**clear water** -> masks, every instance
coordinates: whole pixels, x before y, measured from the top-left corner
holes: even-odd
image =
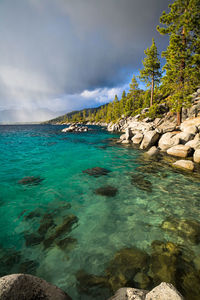
[[[20,271],[36,275],[60,287],[69,293],[73,299],[90,299],[89,295],[84,296],[79,294],[76,287],[76,272],[81,269],[91,274],[99,275],[103,273],[106,265],[116,252],[125,247],[137,247],[149,252],[153,240],[170,241],[184,245],[188,252],[194,251],[198,257],[200,253],[200,246],[192,244],[183,238],[164,232],[161,227],[162,222],[168,217],[182,218],[200,220],[200,179],[175,172],[170,168],[159,166],[159,171],[155,173],[140,171],[152,184],[152,192],[148,192],[131,184],[131,175],[138,172],[138,167],[148,164],[142,158],[143,153],[138,150],[113,144],[110,139],[117,136],[97,127],[86,133],[61,133],[62,126],[36,125],[25,125],[23,126],[0,126],[0,246],[5,260],[6,252],[9,259],[1,268],[1,276]],[[41,219],[45,213],[52,213],[55,224],[61,224],[64,217],[72,213],[79,218],[78,224],[66,235],[78,240],[73,248],[66,251],[61,250],[55,243],[45,250],[41,243],[34,245],[27,246],[25,236],[28,234],[37,232]],[[105,185],[110,185],[119,189],[115,197],[108,197],[95,194],[95,189]],[[96,178],[83,173],[82,171],[97,166],[106,168],[112,171],[107,175]],[[22,185],[17,182],[25,176],[40,176],[43,180],[39,185]],[[32,211],[39,211],[39,215],[32,218],[25,218]],[[19,255],[18,259],[8,256],[15,250]],[[65,204],[71,203],[71,209]]]

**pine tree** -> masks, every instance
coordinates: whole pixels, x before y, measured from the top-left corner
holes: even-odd
[[[113,102],[113,112],[114,120],[115,120],[119,119],[121,115],[120,112],[120,104],[118,98],[118,97],[116,94]]]
[[[159,21],[166,26],[156,28],[162,34],[168,34],[170,38],[169,45],[166,51],[163,52],[162,56],[166,58],[166,63],[164,67],[166,74],[163,78],[163,83],[170,94],[170,99],[172,107],[177,113],[177,124],[181,124],[181,117],[182,107],[186,106],[190,100],[188,96],[193,92],[195,87],[199,84],[200,78],[200,0],[175,0],[173,4],[169,5],[170,10],[169,14],[164,11]]]
[[[144,68],[141,70],[140,71],[140,79],[143,81],[149,86],[151,85],[151,95],[150,106],[154,105],[153,104],[154,94],[154,90],[155,84],[160,82],[161,73],[160,70],[160,62],[158,58],[158,54],[157,47],[156,47],[154,39],[152,39],[152,44],[150,48],[147,48],[144,52],[146,56],[144,59],[143,64]]]
[[[126,94],[125,90],[123,90],[122,95],[120,102],[120,113],[122,116],[125,112],[126,98]]]

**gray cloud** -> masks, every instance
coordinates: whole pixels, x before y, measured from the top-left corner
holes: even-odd
[[[61,103],[66,110],[101,103],[101,93],[104,88],[111,89],[126,84],[130,79],[130,75],[140,67],[144,49],[151,44],[152,36],[156,39],[160,52],[166,44],[166,38],[160,37],[155,28],[158,23],[162,10],[167,9],[170,0],[56,0],[45,0],[41,1],[31,0],[1,0],[0,6],[0,109],[20,107],[27,109],[42,107],[50,107],[55,110],[60,110]],[[86,90],[92,90],[99,91],[99,95],[92,100],[80,95]]]

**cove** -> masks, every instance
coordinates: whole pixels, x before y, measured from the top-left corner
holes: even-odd
[[[191,300],[199,299],[199,275],[200,263],[198,258],[200,251],[199,228],[200,202],[200,177],[176,171],[169,167],[162,159],[146,161],[143,156],[143,152],[132,147],[123,147],[114,142],[118,135],[109,133],[101,127],[91,126],[89,132],[73,133],[62,133],[63,126],[39,125],[19,125],[17,126],[0,126],[0,227],[0,264],[1,276],[18,272],[36,275],[62,288],[74,299],[108,299],[121,284],[129,284],[139,288],[149,288],[156,285],[161,280],[171,280],[186,298]],[[102,176],[94,176],[83,171],[97,167],[104,169]],[[129,270],[126,265],[132,266]]]

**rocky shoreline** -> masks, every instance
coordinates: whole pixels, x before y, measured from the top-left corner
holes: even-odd
[[[6,276],[0,278],[0,299],[3,300],[40,300],[72,300],[71,297],[59,288],[49,283],[44,280],[32,275],[24,274],[14,274]],[[181,294],[177,291],[173,285],[168,283],[162,282],[160,285],[156,286],[153,290],[149,291],[131,288],[121,288],[116,292],[114,296],[107,300],[184,300]]]
[[[127,118],[127,117],[121,119],[115,124],[111,123],[107,125],[107,130],[111,132],[120,132],[124,133],[120,137],[118,143],[135,146],[142,150],[146,150],[149,156],[157,155],[159,152],[164,153],[177,158],[177,162],[173,163],[173,167],[191,171],[194,171],[196,163],[200,163],[200,89],[198,89],[196,93],[193,94],[193,103],[192,107],[183,111],[183,118],[184,120],[179,127],[176,124],[175,116],[169,112],[164,114],[162,118],[157,118],[154,120],[147,118],[140,120],[141,115]]]

